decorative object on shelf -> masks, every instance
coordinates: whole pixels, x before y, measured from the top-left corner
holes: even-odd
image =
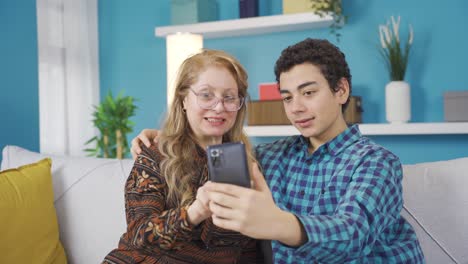
[[[168,109],[174,95],[175,88],[174,85],[176,75],[180,66],[184,60],[190,56],[195,54],[201,52],[203,45],[203,36],[199,34],[183,33],[177,33],[166,36],[166,52],[167,74],[167,101]]]
[[[444,93],[444,120],[450,122],[468,121],[468,91],[448,91]]]
[[[258,87],[259,93],[259,100],[282,100],[281,95],[279,91],[278,86],[276,82],[273,82],[269,83],[260,83]]]
[[[186,24],[190,24],[209,21],[213,21],[218,20],[218,9],[216,0],[171,0],[171,22],[173,25]]]
[[[403,81],[390,81],[385,87],[385,96],[386,116],[386,120],[391,123],[403,123],[408,122],[411,118],[411,107],[410,86],[407,82]]]
[[[307,12],[312,12],[321,17],[324,17],[330,14],[333,18],[333,22],[330,26],[330,33],[334,35],[339,43],[341,35],[339,32],[339,30],[346,21],[347,17],[343,13],[342,4],[342,0],[283,0],[283,13],[286,14],[298,13]]]
[[[95,107],[93,123],[99,131],[100,135],[92,138],[86,142],[87,145],[95,142],[96,146],[95,148],[89,148],[84,150],[91,156],[107,158],[114,158],[123,159],[129,152],[128,144],[126,136],[128,133],[132,132],[134,124],[129,118],[134,116],[136,108],[134,98],[130,96],[122,97],[122,91],[115,99],[110,91],[103,101],[99,105]]]
[[[249,101],[247,109],[248,110],[247,117],[247,123],[249,126],[256,125],[291,125],[291,124],[285,113],[283,104],[283,100],[262,100],[260,101]]]
[[[310,2],[311,0],[283,0],[282,3],[283,14],[303,13],[304,12],[313,12],[312,5],[311,7]]]
[[[239,17],[241,18],[254,17],[258,16],[259,12],[259,9],[258,0],[239,0]]]
[[[351,96],[347,107],[345,110],[344,114],[344,118],[347,124],[349,125],[358,123],[362,123],[362,114],[363,110],[362,105],[362,98],[359,96]]]
[[[333,22],[330,26],[330,33],[336,37],[337,42],[340,42],[341,33],[339,31],[346,22],[347,16],[343,14],[342,4],[342,0],[310,0],[312,5],[313,12],[321,17],[331,14],[333,18]]]
[[[247,123],[249,126],[264,125],[292,125],[288,118],[284,110],[283,101],[281,100],[259,100],[257,101],[249,101],[247,109],[248,110],[247,117]],[[344,113],[344,117],[347,124],[353,124],[362,122],[361,115],[362,110],[361,103],[361,96],[351,96],[350,101]]]
[[[388,69],[391,82],[386,85],[385,90],[386,114],[387,121],[391,123],[401,123],[408,122],[411,118],[411,108],[410,85],[406,82],[404,80],[414,36],[412,25],[409,25],[409,31],[407,40],[405,45],[402,47],[399,33],[400,21],[400,17],[396,19],[391,15],[391,26],[389,22],[385,25],[380,25],[379,30],[381,46],[379,50]]]

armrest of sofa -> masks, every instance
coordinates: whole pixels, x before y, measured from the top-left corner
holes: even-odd
[[[81,157],[71,157],[38,153],[14,146],[6,146],[3,150],[2,170],[32,163],[47,157],[52,158],[52,177],[54,192],[54,198],[60,232],[60,237],[66,252],[69,263],[100,263],[106,254],[117,247],[120,236],[126,231],[125,209],[124,202],[124,185],[132,167],[134,161],[129,159],[124,160]]]
[[[468,263],[468,220],[468,158],[462,158],[453,160],[423,163],[403,166],[403,184],[404,208],[402,214],[413,226],[419,238],[427,263]]]

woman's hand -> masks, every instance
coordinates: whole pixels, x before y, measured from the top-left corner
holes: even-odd
[[[141,153],[140,142],[142,142],[145,146],[150,147],[151,145],[151,141],[156,143],[157,141],[159,130],[153,129],[144,129],[140,132],[141,133],[131,140],[131,149],[132,159],[136,159],[139,154]]]
[[[197,191],[196,200],[190,206],[187,211],[188,217],[189,222],[195,226],[202,222],[204,220],[210,217],[212,214],[209,208],[209,201],[208,196],[206,190],[206,188],[202,186]]]

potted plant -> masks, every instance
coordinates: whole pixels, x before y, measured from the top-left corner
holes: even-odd
[[[346,22],[347,16],[344,15],[342,7],[342,0],[311,0],[311,7],[314,13],[322,17],[330,14],[333,18],[333,22],[330,26],[330,33],[334,35],[339,43],[341,35],[339,31]]]
[[[87,145],[92,143],[96,144],[94,148],[85,149],[86,152],[90,152],[88,156],[123,159],[129,152],[128,144],[126,136],[128,133],[132,132],[134,124],[129,118],[134,116],[136,108],[137,108],[134,103],[135,99],[130,96],[123,96],[120,92],[115,99],[110,91],[105,98],[98,106],[94,106],[95,110],[93,114],[93,122],[95,126],[99,131],[99,135],[92,138],[86,142]]]
[[[379,31],[381,47],[379,49],[389,74],[390,82],[386,86],[386,117],[387,121],[392,123],[397,122],[397,123],[408,122],[411,118],[410,95],[410,85],[405,81],[405,77],[414,36],[412,25],[409,25],[409,32],[406,41],[403,41],[400,37],[399,31],[400,27],[400,16],[396,20],[392,15],[390,21],[385,25],[379,25]]]

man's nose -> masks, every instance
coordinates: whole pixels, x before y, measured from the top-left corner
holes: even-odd
[[[303,102],[300,98],[296,98],[291,101],[291,110],[293,113],[300,112],[304,111],[305,107]]]

